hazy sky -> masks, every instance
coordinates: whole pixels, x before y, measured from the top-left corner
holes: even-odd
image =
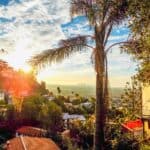
[[[50,48],[57,47],[58,40],[65,39],[78,35],[93,34],[93,29],[89,27],[87,19],[83,16],[76,17],[71,20],[69,12],[69,0],[4,0],[0,0],[0,48],[6,49],[9,53],[1,56],[2,59],[6,60],[9,64],[17,69],[27,67],[26,61],[33,55],[42,51]],[[65,60],[59,64],[55,64],[40,71],[38,75],[38,80],[44,80],[48,83],[53,84],[82,84],[95,85],[95,72],[92,65],[91,60],[91,49],[85,50],[81,53],[76,53],[69,58]],[[125,84],[135,72],[136,65],[127,54],[120,54],[119,46],[115,46],[109,54],[109,63],[109,80],[110,86],[115,87],[121,87],[125,85]],[[121,25],[116,27],[112,32],[109,41],[108,45],[114,42],[125,41],[128,37],[130,31],[129,31],[125,25]]]

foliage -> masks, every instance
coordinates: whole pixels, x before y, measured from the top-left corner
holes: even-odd
[[[56,134],[54,135],[50,138],[54,141],[56,142],[54,143],[58,143],[57,144],[61,149],[62,150],[82,150],[75,144],[77,143],[74,143],[72,139],[68,137],[64,137],[59,134]]]
[[[59,42],[59,46],[61,47],[54,49],[50,49],[45,51],[39,55],[36,56],[32,58],[31,62],[33,66],[36,66],[41,67],[45,66],[45,62],[48,63],[53,62],[49,60],[53,60],[55,62],[60,62],[66,57],[71,56],[69,55],[73,53],[71,52],[77,51],[81,51],[83,47],[83,45],[86,45],[86,37],[82,36],[80,36],[76,38],[72,38],[67,40],[63,40]]]
[[[142,34],[140,35],[144,36],[143,33],[147,33],[145,32],[149,31],[149,24],[150,26],[149,22],[150,12],[149,8],[150,6],[150,2],[146,0],[138,1],[140,0],[130,0],[130,6],[129,4],[128,15],[131,17],[128,19],[132,20],[129,22],[130,24],[129,28],[130,27],[135,37],[138,34]]]
[[[41,108],[43,103],[46,103],[46,99],[38,95],[33,96],[27,97],[26,97],[23,102],[22,107],[22,112],[21,110],[22,116],[24,119],[39,120],[39,116],[40,110]]]
[[[84,122],[77,120],[71,122],[70,133],[71,131],[71,136],[73,140],[73,143],[75,143],[79,146],[78,147],[85,149],[91,149],[93,145],[93,141],[94,129],[94,119],[92,115],[91,117],[90,117]]]
[[[3,105],[7,104],[6,103],[4,100],[0,100],[0,106]]]
[[[88,98],[82,97],[78,94],[77,96],[77,93],[75,97],[73,97],[73,99],[70,97],[65,97],[61,95],[56,96],[53,101],[58,105],[61,107],[62,111],[70,114],[81,114],[86,115],[93,114],[95,110],[95,98]],[[84,105],[87,103],[89,105]]]
[[[42,105],[42,107],[40,111],[40,120],[45,128],[49,131],[50,134],[56,134],[56,132],[61,131],[63,126],[62,116],[62,112],[61,108],[55,103],[53,102],[49,102],[47,103]]]
[[[139,68],[138,69],[138,78],[143,82],[148,82],[150,83],[150,61],[150,24],[149,20],[150,16],[150,1],[146,0],[138,1],[140,0],[130,0],[130,3],[128,11],[129,19],[129,27],[131,30],[131,34],[130,36],[131,42],[124,45],[124,51],[128,53],[133,55],[134,59],[138,60],[140,64]]]
[[[113,149],[112,150],[116,149],[119,150],[124,150],[122,149],[128,150],[139,149],[139,146],[138,141],[134,140],[133,137],[128,134],[122,133],[121,124],[127,121],[136,119],[139,116],[141,116],[142,106],[142,97],[141,85],[140,83],[134,75],[131,79],[131,84],[127,83],[123,93],[122,95],[111,109],[109,109],[108,114],[108,124],[106,124],[106,142],[109,147],[108,148],[109,150]]]
[[[116,150],[140,150],[140,146],[137,140],[133,139],[130,139],[124,136],[119,140],[119,142],[117,146]]]
[[[61,91],[60,87],[57,87],[57,91],[59,95],[61,92]]]
[[[71,142],[70,138],[64,138],[63,141],[63,148],[61,149],[73,150],[78,148],[74,146],[73,147],[72,140]]]
[[[6,105],[5,101],[0,100],[0,121],[2,121],[6,119],[6,112],[5,114],[6,109]]]
[[[149,150],[150,148],[150,144],[149,140],[147,141],[143,141],[145,142],[140,143],[140,150]]]
[[[17,113],[15,109],[14,105],[9,104],[8,106],[7,104],[7,120],[11,121],[9,120],[15,120],[16,116],[16,112]]]
[[[62,126],[62,111],[60,107],[55,103],[50,101],[50,102],[45,98],[41,96],[37,95],[33,96],[32,96],[25,98],[25,99],[22,106],[22,117],[25,119],[33,120],[38,121],[40,122],[42,127],[48,130],[52,133],[54,132],[54,133],[60,130],[61,130]]]
[[[8,64],[6,64],[8,63],[0,59],[0,89],[2,89],[3,85],[2,79],[3,81],[3,77],[2,73],[7,70],[9,69],[13,69],[11,68],[10,68]]]
[[[137,117],[137,116],[141,116],[142,110],[142,90],[140,82],[139,82],[135,76],[133,76],[132,78],[132,82],[131,86],[128,82],[126,85],[126,87],[124,91],[124,94],[121,96],[122,106],[124,110],[124,114],[126,115],[128,119],[133,119]]]
[[[0,145],[4,143],[6,143],[4,142],[13,137],[12,133],[9,131],[7,130],[9,129],[2,129],[1,127],[0,132]]]
[[[46,87],[46,83],[43,81],[40,82],[42,83],[39,83],[35,80],[33,84],[34,86],[32,87],[34,88],[33,92],[34,94],[45,95],[49,94],[49,91]],[[35,84],[36,85],[34,85],[34,84]]]
[[[66,107],[64,103],[65,103],[66,99],[64,96],[60,96],[60,95],[54,98],[56,99],[52,100],[59,106],[60,106],[64,113],[66,111]]]

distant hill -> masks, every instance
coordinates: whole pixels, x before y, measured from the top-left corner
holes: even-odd
[[[72,92],[77,93],[82,96],[91,96],[95,97],[95,94],[96,90],[94,86],[80,85],[49,85],[51,84],[47,85],[47,88],[54,93],[57,94],[57,87],[60,87],[61,91],[62,94],[66,96],[72,94]],[[116,97],[120,96],[123,92],[123,88],[111,88],[110,90],[110,94],[112,97]]]

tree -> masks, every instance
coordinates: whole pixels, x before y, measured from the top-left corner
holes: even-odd
[[[3,80],[4,78],[3,73],[8,70],[13,69],[10,67],[8,66],[10,65],[6,64],[8,63],[0,59],[0,89],[2,89],[3,85]]]
[[[87,120],[83,122],[79,120],[73,120],[70,125],[70,135],[73,139],[73,144],[77,144],[80,148],[81,149],[91,149],[93,145],[93,139],[92,141],[94,130],[94,121],[93,116],[90,116]]]
[[[61,94],[61,91],[60,87],[57,87],[57,90],[58,94]]]
[[[41,96],[37,95],[33,95],[33,96],[26,97],[23,102],[22,107],[21,114],[22,112],[22,117],[25,119],[36,121],[39,121],[40,111],[42,107],[43,104],[47,104],[46,103],[47,100]]]
[[[141,116],[142,114],[142,90],[141,83],[137,80],[136,76],[134,76],[131,78],[132,84],[130,85],[127,81],[126,88],[125,87],[124,92],[121,97],[121,102],[122,102],[121,106],[122,105],[124,109],[125,117],[129,119],[134,119],[138,117],[136,116]]]
[[[22,110],[21,114],[23,119],[28,120],[34,122],[40,122],[43,128],[44,128],[50,131],[51,135],[53,133],[55,133],[61,129],[62,125],[62,111],[60,106],[59,106],[54,102],[50,102],[45,98],[41,96],[37,95],[32,95],[34,96],[26,97],[25,99],[22,106]]]
[[[69,39],[60,41],[58,48],[50,49],[46,50],[32,58],[31,63],[34,66],[44,67],[46,63],[47,64],[54,62],[60,62],[74,52],[82,51],[82,48],[92,48],[93,52],[92,51],[93,61],[95,65],[96,77],[96,125],[94,145],[94,150],[103,150],[105,147],[105,135],[104,137],[105,130],[104,130],[106,118],[108,99],[108,87],[107,79],[108,81],[107,72],[107,53],[114,44],[108,48],[106,48],[106,45],[111,32],[114,26],[122,22],[126,17],[126,12],[128,4],[127,0],[90,0],[71,0],[71,15],[83,15],[87,16],[90,24],[94,29],[94,35],[92,36],[90,35],[74,37]],[[90,38],[95,41],[95,48],[88,44],[88,39]]]
[[[55,135],[58,131],[62,131],[63,124],[62,115],[62,111],[61,107],[56,104],[57,103],[50,101],[52,102],[47,102],[47,103],[42,105],[42,107],[40,111],[40,119],[43,124],[44,127],[48,130],[51,135]]]
[[[131,31],[130,37],[130,41],[132,41],[133,42],[126,43],[123,48],[124,51],[133,56],[135,60],[138,60],[139,64],[140,64],[138,70],[138,79],[143,82],[150,83],[150,20],[149,22],[150,14],[150,1],[146,0],[138,1],[140,0],[130,0],[130,5],[128,11],[128,15],[130,16],[129,21],[129,27]]]
[[[7,120],[9,121],[13,120],[11,121],[14,121],[16,116],[16,111],[14,106],[10,104],[8,105],[7,106]]]

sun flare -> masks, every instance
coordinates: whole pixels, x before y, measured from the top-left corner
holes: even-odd
[[[25,72],[29,72],[33,69],[32,68],[28,63],[27,65],[27,61],[30,57],[30,53],[29,51],[17,50],[9,54],[6,58],[6,60],[10,66],[14,68],[15,70],[19,70],[19,69],[24,71]]]
[[[22,69],[22,70],[27,73],[32,71],[32,67],[30,65],[26,64],[20,68]]]

